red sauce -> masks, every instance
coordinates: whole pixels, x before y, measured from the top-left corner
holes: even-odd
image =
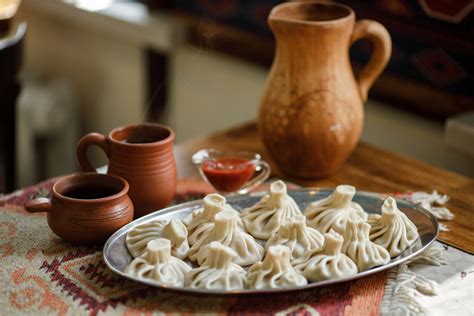
[[[222,157],[215,160],[205,162],[201,168],[209,181],[218,191],[227,192],[231,192],[236,191],[242,187],[252,176],[255,170],[255,165],[248,160],[243,158],[233,157]]]

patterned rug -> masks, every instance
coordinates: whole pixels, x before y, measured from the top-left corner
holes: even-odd
[[[45,215],[27,213],[23,207],[29,199],[39,196],[48,196],[55,178],[37,185],[0,198],[0,284],[2,285],[0,297],[0,314],[5,315],[101,315],[105,314],[148,315],[167,313],[266,314],[295,315],[377,315],[381,304],[388,273],[383,272],[351,282],[296,293],[266,296],[248,296],[224,298],[198,295],[185,295],[159,290],[123,279],[109,271],[102,260],[101,247],[80,246],[65,242],[54,235],[48,228]],[[180,180],[174,203],[179,203],[200,198],[209,192],[210,188],[203,183],[190,180]]]

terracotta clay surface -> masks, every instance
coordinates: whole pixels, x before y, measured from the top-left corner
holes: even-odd
[[[80,243],[102,243],[115,231],[132,221],[134,210],[133,205],[128,195],[129,185],[124,179],[115,176],[92,173],[77,174],[60,179],[53,185],[52,199],[40,198],[27,202],[26,209],[30,213],[47,212],[47,218],[48,224],[53,232],[64,240]],[[68,192],[77,188],[93,188],[96,187],[105,188],[113,194],[95,199],[79,199],[66,196]]]
[[[369,88],[388,62],[391,52],[391,41],[387,30],[380,24],[374,21],[366,20],[355,21],[355,13],[348,7],[333,3],[314,3],[292,2],[278,5],[270,13],[268,21],[276,39],[276,51],[274,61],[268,77],[261,101],[258,118],[258,126],[263,142],[274,160],[285,174],[303,178],[313,178],[326,176],[338,170],[347,159],[359,140],[363,125],[363,103],[366,99]],[[358,80],[355,79],[349,58],[349,48],[353,42],[363,38],[369,39],[374,45],[374,51],[371,59],[362,71]]]
[[[109,159],[108,173],[122,177],[131,185],[129,194],[134,204],[136,218],[165,207],[172,199],[176,190],[177,183],[176,166],[173,152],[174,132],[168,127],[157,124],[141,124],[122,127],[112,130],[108,137],[97,133],[92,133],[85,136],[80,140],[77,146],[77,159],[80,166],[84,171],[89,172],[96,171],[89,162],[86,155],[87,148],[91,145],[96,145],[103,149]]]

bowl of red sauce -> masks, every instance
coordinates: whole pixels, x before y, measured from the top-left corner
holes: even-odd
[[[248,152],[225,152],[214,149],[203,149],[192,155],[192,161],[197,167],[204,180],[214,187],[218,192],[226,194],[233,193],[245,194],[254,188],[267,180],[271,172],[269,164],[263,161],[258,153]]]

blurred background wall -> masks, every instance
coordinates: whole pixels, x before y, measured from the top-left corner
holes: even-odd
[[[179,35],[183,24],[160,13],[150,13],[145,5],[136,3],[138,10],[109,9],[96,12],[86,10],[52,0],[25,0],[21,12],[29,25],[25,46],[24,72],[45,83],[59,77],[68,83],[75,98],[77,137],[91,131],[106,133],[115,127],[146,120],[149,105],[156,94],[167,93],[165,112],[156,120],[174,127],[177,136],[176,141],[180,142],[240,123],[255,119],[260,96],[268,70],[265,66],[207,49],[206,43],[191,43]],[[406,110],[387,105],[383,102],[371,100],[367,103],[363,141],[474,177],[474,159],[451,148],[444,142],[444,124],[442,120],[433,120]],[[167,86],[156,86],[157,91],[147,86],[149,75],[148,63],[150,51],[165,56],[167,61]],[[50,176],[72,172],[75,163],[73,148],[77,139],[72,139],[67,154],[61,154],[61,158],[69,163],[47,163],[48,169],[43,175]],[[19,173],[19,185],[23,186],[38,180],[23,168]],[[92,153],[97,165],[103,164],[106,160],[97,150]],[[18,157],[32,157],[35,153],[27,154],[24,147]],[[203,34],[212,39],[212,32]],[[151,34],[152,28],[161,32]],[[63,137],[59,134],[53,137]]]

